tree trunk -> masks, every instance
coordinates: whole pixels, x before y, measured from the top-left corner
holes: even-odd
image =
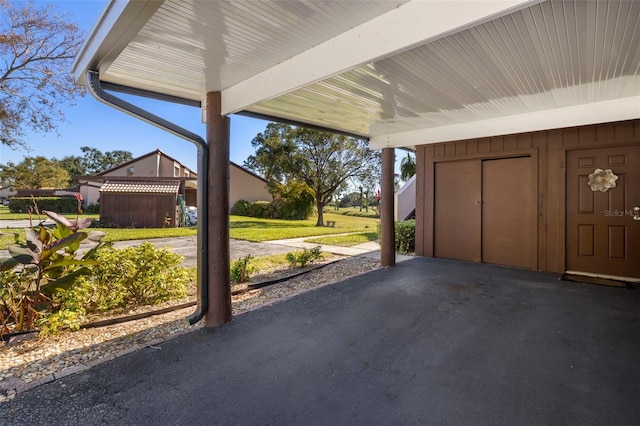
[[[316,226],[324,226],[323,213],[324,204],[320,201],[317,201],[318,218],[317,221]]]

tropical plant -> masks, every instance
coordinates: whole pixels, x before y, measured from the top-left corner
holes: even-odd
[[[105,234],[97,231],[89,232],[81,231],[91,225],[91,219],[77,219],[72,221],[54,212],[43,210],[44,214],[55,221],[55,227],[50,228],[40,224],[34,227],[25,229],[26,243],[7,247],[11,258],[0,260],[0,334],[23,331],[32,329],[38,319],[47,313],[51,312],[53,296],[70,288],[80,276],[90,273],[89,266],[95,263],[93,259],[98,249],[104,245],[101,241]],[[98,244],[88,251],[80,258],[75,257],[83,240],[93,241]]]
[[[401,175],[401,180],[406,181],[416,174],[416,162],[414,157],[409,153],[407,153],[407,156],[402,159],[400,167]]]

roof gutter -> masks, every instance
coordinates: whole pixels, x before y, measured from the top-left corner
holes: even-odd
[[[199,212],[197,226],[197,282],[198,288],[197,307],[195,312],[187,318],[189,324],[194,324],[203,318],[208,308],[208,244],[207,240],[208,230],[208,201],[209,196],[207,175],[208,167],[208,146],[205,140],[196,134],[106,92],[101,85],[99,72],[89,70],[86,74],[87,85],[92,96],[102,103],[126,113],[188,141],[197,146],[197,182],[198,186],[197,199]]]

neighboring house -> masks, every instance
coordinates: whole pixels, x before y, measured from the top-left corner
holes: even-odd
[[[144,178],[151,182],[158,179],[164,180],[173,178],[181,183],[179,193],[184,197],[186,205],[196,205],[196,196],[197,186],[196,182],[197,174],[170,156],[158,149],[105,171],[89,176],[78,177],[80,184],[80,190],[87,205],[98,203],[100,198],[99,188],[111,179],[128,178]]]
[[[17,192],[16,191],[13,187],[10,186],[0,187],[0,202],[4,203],[8,201],[9,197],[15,196]]]
[[[12,196],[15,196],[17,192],[13,187],[9,186],[5,186],[5,187],[0,188],[0,198],[8,198]]]
[[[267,181],[259,176],[244,168],[232,162],[230,162],[230,181],[229,204],[230,208],[238,201],[242,199],[250,202],[261,201],[271,201],[272,197],[267,188]]]
[[[246,3],[167,0],[160,2],[114,1],[118,12],[102,16],[75,61],[73,70],[79,84],[116,85],[129,91],[160,95],[202,106],[211,141],[229,148],[226,116],[236,113],[331,130],[369,139],[371,149],[382,149],[383,177],[382,210],[392,209],[394,148],[416,148],[416,254],[517,266],[537,270],[640,281],[640,32],[637,25],[640,2],[615,0],[579,1],[478,0],[460,5],[460,1],[318,2],[310,9],[303,1]],[[383,265],[393,265],[392,212],[381,219]],[[210,190],[225,195],[226,182],[211,182]],[[209,168],[222,167],[219,156],[212,156]],[[215,252],[208,261],[215,262],[221,253]],[[94,91],[106,104],[111,100]],[[177,23],[175,13],[185,13]],[[601,180],[610,187],[594,185]],[[212,325],[221,319],[212,315]],[[270,19],[255,20],[257,14]]]
[[[108,170],[95,175],[79,177],[80,185],[79,191],[83,196],[85,205],[100,204],[100,213],[102,218],[110,223],[122,226],[152,227],[175,226],[178,222],[178,196],[182,196],[185,206],[197,206],[197,174],[187,167],[158,149]],[[236,164],[231,162],[230,193],[230,205],[241,199],[249,201],[270,200],[271,196],[268,191],[265,180]]]

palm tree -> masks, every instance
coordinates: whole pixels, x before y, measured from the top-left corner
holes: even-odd
[[[407,153],[407,156],[401,160],[401,164],[400,168],[401,174],[401,180],[406,181],[412,177],[416,172],[416,165],[415,158],[409,153]]]

